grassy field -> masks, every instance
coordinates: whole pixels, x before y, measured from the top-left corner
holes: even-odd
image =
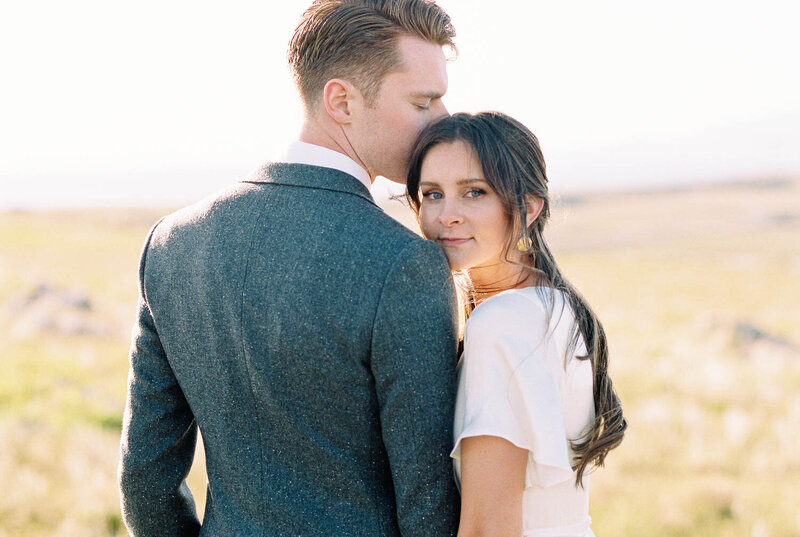
[[[800,328],[800,182],[775,180],[651,193],[602,194],[564,197],[556,202],[549,238],[568,277],[584,292],[605,324],[610,339],[613,376],[624,403],[630,426],[625,442],[593,476],[591,514],[597,536],[800,536]],[[115,475],[127,370],[127,352],[135,305],[137,256],[148,227],[167,209],[0,213],[0,483],[0,536],[105,536],[126,534],[120,520]],[[189,480],[202,510],[205,479],[201,452]],[[387,211],[407,220],[398,202],[387,202]]]

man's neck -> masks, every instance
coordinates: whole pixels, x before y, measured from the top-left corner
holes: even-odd
[[[323,147],[343,154],[350,158],[368,172],[371,182],[374,182],[376,176],[370,173],[366,165],[359,157],[341,130],[337,133],[335,128],[329,128],[329,126],[320,126],[315,122],[310,120],[306,120],[299,136],[298,141]]]

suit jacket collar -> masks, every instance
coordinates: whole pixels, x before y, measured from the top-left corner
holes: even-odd
[[[369,191],[363,183],[356,178],[344,172],[331,168],[303,164],[287,163],[267,163],[259,168],[250,176],[241,182],[256,183],[267,183],[340,192],[357,196],[363,198],[371,203],[376,205]]]
[[[280,159],[272,162],[280,162],[313,165],[336,169],[354,176],[370,189],[372,182],[367,171],[352,158],[342,153],[323,146],[301,141],[293,141],[287,146],[286,150]]]

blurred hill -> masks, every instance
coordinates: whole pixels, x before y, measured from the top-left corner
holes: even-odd
[[[720,184],[766,177],[788,179],[800,176],[800,110],[710,126],[702,129],[624,139],[611,140],[580,146],[558,140],[541,140],[547,163],[551,190],[559,194],[658,190],[702,184]],[[21,209],[57,209],[87,207],[162,207],[188,204],[249,175],[259,162],[215,168],[176,168],[172,169],[142,168],[74,170],[67,168],[56,171],[14,171],[0,167],[0,210]],[[389,181],[379,178],[373,188],[375,198],[383,199],[387,190],[398,191]]]

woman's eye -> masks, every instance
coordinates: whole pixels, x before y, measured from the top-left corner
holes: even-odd
[[[477,198],[486,193],[487,192],[481,189],[470,189],[467,193],[467,197],[472,198]]]
[[[429,191],[427,192],[423,192],[422,195],[425,198],[429,198],[435,200],[441,199],[443,195],[439,192],[433,191]]]

